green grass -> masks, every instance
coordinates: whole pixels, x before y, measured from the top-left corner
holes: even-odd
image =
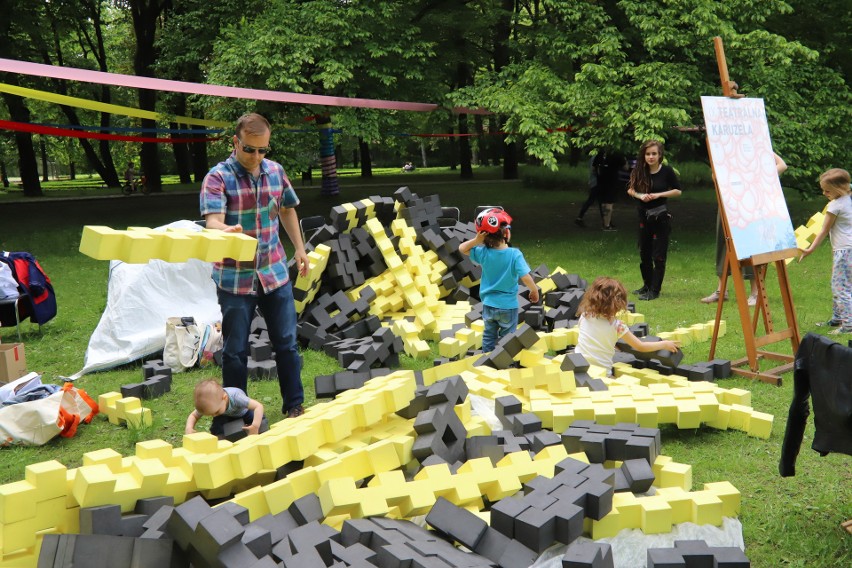
[[[810,449],[814,428],[809,425],[797,464],[797,477],[780,479],[777,468],[793,382],[789,373],[780,387],[739,378],[722,381],[723,386],[750,389],[754,409],[775,415],[773,434],[767,441],[749,437],[742,432],[663,428],[663,454],[693,466],[694,487],[710,481],[730,480],[743,494],[742,518],[747,553],[754,566],[847,567],[852,561],[852,537],[840,531],[839,524],[852,516],[852,474],[849,457],[833,454],[822,458]],[[555,175],[527,168],[521,171],[526,181],[501,181],[499,168],[476,169],[473,182],[459,182],[458,172],[438,168],[406,174],[390,171],[367,182],[354,175],[341,176],[342,194],[334,199],[320,196],[318,178],[311,187],[298,188],[301,215],[328,214],[332,206],[374,195],[389,195],[402,184],[422,196],[438,194],[443,205],[459,206],[464,220],[471,220],[477,204],[501,204],[513,215],[513,238],[532,266],[561,267],[589,279],[605,273],[623,280],[630,290],[640,285],[635,238],[635,213],[630,203],[618,203],[614,220],[620,231],[606,234],[595,228],[597,211],[587,213],[588,229],[577,228],[572,221],[586,195],[583,167]],[[117,228],[158,225],[178,219],[197,219],[197,187],[166,186],[164,195],[120,197],[96,200],[24,200],[10,192],[0,196],[3,209],[0,244],[5,250],[26,250],[36,255],[55,285],[60,314],[39,331],[35,325],[24,324],[27,364],[50,381],[81,369],[88,339],[97,324],[106,302],[108,264],[77,253],[82,225],[101,224]],[[697,301],[714,289],[715,194],[698,165],[684,165],[694,183],[685,182],[683,198],[671,204],[674,228],[667,276],[661,299],[637,305],[655,332],[713,319],[716,308]],[[3,448],[0,461],[0,484],[22,479],[26,464],[55,458],[70,467],[79,467],[83,453],[109,446],[124,455],[133,455],[135,442],[156,437],[180,446],[184,422],[191,405],[190,388],[202,377],[219,375],[215,368],[176,375],[170,395],[145,403],[154,410],[154,427],[137,432],[113,426],[100,419],[80,428],[73,439],[57,439],[40,448]],[[787,266],[802,335],[830,316],[830,248],[827,244],[801,264]],[[140,365],[136,363],[84,376],[76,384],[94,396],[140,379]],[[733,301],[724,310],[729,332],[719,342],[716,356],[733,359],[744,356],[743,335]],[[337,363],[319,352],[307,351],[303,376],[310,401],[314,376],[338,371]],[[276,382],[255,382],[251,394],[267,404],[271,422],[281,419]],[[823,201],[801,201],[797,193],[787,197],[795,227],[825,205]],[[775,321],[783,321],[774,270],[770,269],[768,282]],[[706,360],[710,342],[685,347],[686,361]],[[402,357],[404,368],[421,368],[431,363]],[[16,341],[14,328],[1,328],[2,342]],[[791,353],[790,342],[769,346],[772,351]],[[562,181],[535,186],[533,180],[545,177]]]

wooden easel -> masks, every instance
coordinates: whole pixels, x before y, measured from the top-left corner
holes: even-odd
[[[795,356],[760,350],[764,346],[789,339],[795,354],[800,342],[800,334],[787,273],[785,259],[797,256],[799,251],[795,248],[781,250],[757,255],[741,260],[737,257],[726,213],[714,170],[713,177],[726,247],[726,256],[720,282],[720,298],[718,302],[709,359],[714,360],[728,275],[732,276],[744,337],[747,357],[731,362],[732,373],[780,386],[782,382],[780,375],[792,369]],[[765,279],[769,263],[776,267],[787,328],[776,329],[766,293]],[[732,98],[743,97],[737,93],[737,84],[730,79],[721,38],[715,37],[714,42],[723,95]],[[742,268],[750,265],[754,272],[754,285],[757,290],[757,304],[753,315],[750,315]],[[763,358],[782,362],[782,365],[763,371],[759,370],[759,362]],[[757,336],[758,319],[763,321],[764,335]],[[713,164],[711,155],[711,169]]]

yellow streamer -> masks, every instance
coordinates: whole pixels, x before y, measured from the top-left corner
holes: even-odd
[[[229,127],[233,123],[227,122],[180,116],[172,116],[136,108],[110,104],[74,97],[0,83],[0,91],[20,96],[99,112],[103,112],[159,121],[171,121],[182,124],[209,127]]]

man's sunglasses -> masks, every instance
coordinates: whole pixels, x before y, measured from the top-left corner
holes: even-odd
[[[246,153],[252,154],[256,152],[260,153],[261,155],[265,155],[271,151],[271,147],[268,146],[264,147],[256,147],[244,144],[241,139],[237,138],[241,146],[242,151]]]

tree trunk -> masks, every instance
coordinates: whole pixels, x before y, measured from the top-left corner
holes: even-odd
[[[5,162],[0,162],[0,179],[4,188],[8,188],[10,185],[5,164]]]
[[[487,148],[487,138],[484,131],[484,122],[482,116],[478,114],[474,116],[475,131],[477,136],[476,139],[475,150],[473,156],[473,162],[477,165],[488,165],[489,162]]]
[[[69,164],[69,179],[72,181],[76,180],[76,166],[75,162],[71,161]]]
[[[427,157],[425,141],[421,138],[420,143],[421,157],[422,165],[423,169],[428,167],[427,162]]]
[[[39,150],[42,168],[42,182],[49,182],[49,166],[48,162],[47,155],[46,145],[42,137],[39,140]]]
[[[510,63],[510,56],[508,44],[511,32],[512,15],[516,7],[515,0],[501,0],[501,13],[494,30],[494,70],[498,73]],[[503,135],[501,145],[503,160],[503,179],[518,179],[518,163],[515,143],[507,143],[505,134]],[[505,132],[505,117],[499,117],[497,123],[500,130]]]
[[[176,144],[172,144],[176,167],[179,178],[181,184],[188,184],[192,183],[191,168],[191,159],[189,145],[184,143],[178,143]],[[180,125],[176,123],[170,123],[171,129],[179,129]]]
[[[134,71],[137,76],[144,77],[156,77],[152,67],[156,61],[156,51],[154,46],[159,19],[165,4],[159,0],[131,0],[131,11],[136,42],[136,50],[134,56]],[[151,192],[162,192],[161,170],[157,143],[143,143],[141,151],[141,164],[142,174],[146,179],[146,185]],[[139,107],[144,110],[156,112],[156,90],[146,89],[139,88],[138,93]],[[150,119],[141,119],[142,128],[152,129],[156,128],[156,122]]]
[[[208,156],[207,151],[208,147],[206,142],[199,142],[190,144],[190,150],[192,159],[192,163],[194,182],[200,184],[210,169],[208,163]]]
[[[339,181],[337,173],[335,148],[331,120],[330,116],[316,116],[315,119],[320,137],[320,162],[322,173],[321,195],[326,196],[334,196],[340,193]]]
[[[184,143],[178,144],[171,144],[180,183],[189,185],[192,181],[191,176],[191,159],[189,145]],[[186,94],[175,94],[172,98],[171,112],[176,116],[186,116]],[[182,126],[177,123],[170,123],[171,129],[180,129]],[[194,135],[184,135],[178,134],[178,138],[188,137]]]
[[[372,161],[369,146],[363,138],[359,138],[359,148],[361,159],[361,178],[370,178],[373,176],[372,171]]]
[[[34,147],[31,134],[26,132],[15,132],[14,136],[18,155],[18,162],[23,192],[26,197],[39,197],[43,195],[39,179]],[[20,97],[3,93],[3,98],[7,106],[11,120],[24,123],[30,123],[30,112]]]
[[[510,143],[506,141],[506,137],[505,133],[502,137],[503,171],[503,179],[517,179],[519,174],[517,150],[515,141]],[[505,123],[505,117],[500,115],[499,119],[502,131],[506,132]]]
[[[461,179],[472,179],[473,175],[471,158],[472,158],[470,142],[468,135],[468,123],[466,114],[458,114],[459,146],[460,175]]]

